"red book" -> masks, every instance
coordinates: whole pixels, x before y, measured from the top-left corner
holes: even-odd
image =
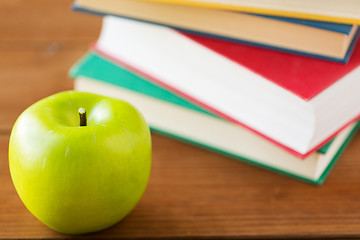
[[[322,145],[339,131],[360,116],[360,48],[355,49],[352,58],[347,65],[299,56],[185,33],[181,33],[166,27],[106,16],[99,40],[95,46],[96,50],[156,83],[213,112],[226,119],[250,129],[299,157],[305,157]]]
[[[298,56],[293,54],[266,49],[254,47],[247,45],[235,43],[183,32],[178,32],[198,43],[212,50],[245,67],[302,98],[305,100],[310,100],[360,65],[360,47],[356,48],[351,59],[348,64],[341,64],[324,60],[315,59],[303,56]]]

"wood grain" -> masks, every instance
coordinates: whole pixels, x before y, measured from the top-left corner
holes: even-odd
[[[23,110],[34,102],[61,90],[72,89],[72,82],[68,77],[67,72],[71,65],[83,55],[91,43],[95,41],[100,31],[101,21],[100,17],[77,13],[70,11],[72,1],[48,1],[44,0],[30,1],[1,0],[0,5],[0,51],[1,55],[0,62],[0,81],[1,85],[0,108],[4,112],[0,116],[0,132],[5,132],[10,130],[13,123],[17,117]]]
[[[337,238],[360,238],[360,134],[355,137],[339,161],[323,186],[317,187],[304,183],[183,143],[153,133],[153,165],[149,185],[140,203],[128,217],[111,228],[95,234],[73,237],[77,238],[105,238],[144,239],[167,238],[182,239],[207,238],[218,239],[255,238],[318,238],[322,237]],[[67,76],[68,69],[86,50],[90,43],[94,41],[98,35],[101,22],[99,18],[78,13],[73,13],[68,9],[72,1],[12,1],[0,1],[0,31],[0,110],[0,239],[59,239],[71,237],[54,232],[33,217],[21,202],[12,184],[8,168],[7,148],[11,128],[18,115],[27,107],[37,100],[59,91],[72,88],[72,82]]]

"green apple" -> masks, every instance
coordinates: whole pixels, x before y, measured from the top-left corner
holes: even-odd
[[[9,161],[11,176],[16,189],[22,201],[32,214],[49,227],[62,233],[73,234],[87,233],[101,230],[115,224],[127,215],[137,204],[144,192],[148,182],[151,166],[151,137],[149,128],[142,115],[131,105],[123,101],[89,93],[72,91],[65,91],[43,99],[26,109],[18,118],[12,130],[9,147]]]

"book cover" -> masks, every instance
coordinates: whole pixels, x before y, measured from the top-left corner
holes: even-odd
[[[177,105],[208,116],[216,119],[216,117],[193,104],[154,84],[118,65],[98,55],[91,53],[89,53],[72,68],[70,73],[73,78],[84,76],[108,83],[110,88],[111,85],[127,89],[171,103],[175,106]],[[159,129],[152,129],[156,131],[199,146],[204,147],[231,157],[238,159],[263,167],[303,180],[311,183],[320,184],[323,182],[330,170],[350,139],[349,138],[343,142],[337,152],[317,179],[313,179],[298,175],[290,171],[288,172],[281,168],[274,165],[258,162],[253,159],[249,159],[245,156],[240,156],[213,145],[209,145],[205,142],[199,142],[199,140],[187,138],[174,132],[161,130],[161,126]],[[324,152],[332,145],[329,144]],[[299,159],[295,161],[307,161]],[[294,159],[294,157],[290,157],[289,160]]]
[[[95,14],[104,15],[114,15],[125,18],[148,22],[160,25],[167,26],[180,30],[211,37],[223,39],[228,41],[239,42],[257,46],[269,48],[317,58],[322,58],[327,60],[346,63],[350,57],[357,38],[355,37],[357,26],[324,22],[269,16],[238,13],[223,11],[208,10],[207,12],[198,8],[178,8],[172,9],[170,5],[165,6],[160,4],[158,7],[152,4],[136,1],[130,1],[124,0],[113,2],[109,0],[100,4],[91,0],[82,0],[76,2],[73,6],[74,10]],[[212,18],[218,18],[215,25]]]

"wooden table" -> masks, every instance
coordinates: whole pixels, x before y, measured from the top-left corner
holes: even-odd
[[[113,227],[98,233],[77,238],[174,238],[179,239],[210,238],[214,239],[257,238],[316,238],[320,237],[345,238],[360,238],[360,134],[357,135],[339,161],[323,186],[317,187],[304,183],[183,143],[153,133],[153,166],[149,185],[140,203],[130,215]],[[88,47],[98,36],[101,26],[101,18],[70,12],[71,1],[57,1],[35,0],[31,1],[9,0],[1,0],[0,5],[0,149],[0,239],[19,239],[70,238],[46,227],[34,217],[30,213],[24,206],[16,193],[9,174],[7,152],[10,131],[15,120],[24,109],[41,98],[66,89],[73,89],[72,80],[68,78],[67,71],[74,62],[85,53]]]

